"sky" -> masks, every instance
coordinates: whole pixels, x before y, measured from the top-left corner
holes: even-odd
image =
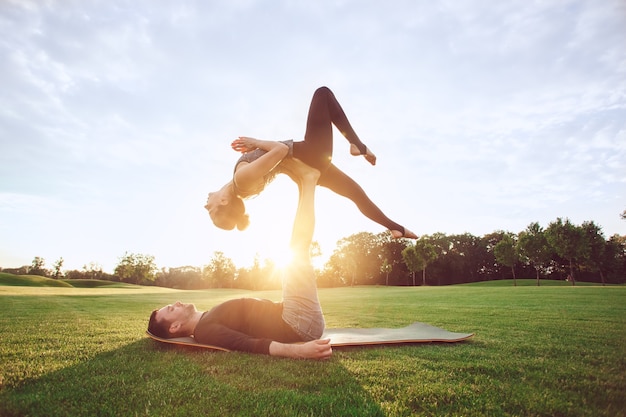
[[[238,155],[228,146],[236,136],[249,136],[269,140],[302,139],[309,102],[317,86],[332,88],[359,136],[379,158],[374,168],[361,157],[350,157],[348,144],[336,130],[333,162],[357,181],[388,216],[421,236],[434,233],[483,235],[499,230],[519,233],[534,221],[545,227],[560,216],[577,224],[594,220],[607,237],[626,234],[626,220],[619,218],[626,205],[626,3],[620,0],[491,1],[363,0],[211,0],[53,1],[5,0],[0,3],[0,268],[30,265],[34,257],[44,258],[49,269],[62,257],[66,271],[94,263],[110,274],[125,253],[151,254],[159,267],[207,265],[218,250],[242,266],[251,265],[254,257],[279,258],[287,246],[297,202],[297,186],[281,176],[247,204],[252,223],[246,232],[217,230],[203,208],[208,193],[229,181]],[[359,232],[381,233],[385,229],[363,217],[349,201],[320,188],[316,195],[316,235],[324,257],[329,257],[338,240]]]

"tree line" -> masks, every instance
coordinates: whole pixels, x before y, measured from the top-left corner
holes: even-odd
[[[569,219],[558,218],[545,228],[535,221],[518,234],[499,230],[481,237],[467,233],[452,235],[438,233],[423,236],[414,241],[403,239],[391,239],[388,233],[361,232],[339,240],[332,254],[322,268],[318,270],[318,287],[329,287],[361,285],[391,285],[395,286],[446,285],[504,279],[529,278],[535,278],[538,286],[545,279],[570,281],[573,286],[578,281],[614,284],[626,283],[626,236],[614,235],[607,239],[598,225],[591,220],[575,226]],[[251,267],[238,267],[223,252],[214,252],[207,265],[158,268],[152,255],[126,253],[120,258],[113,274],[106,274],[95,262],[84,266],[82,270],[62,271],[63,259],[56,260],[51,270],[45,268],[45,260],[36,256],[31,266],[2,270],[18,274],[30,274],[69,279],[99,279],[183,289],[232,288],[259,290],[281,288],[280,270],[268,259],[261,260],[256,256]],[[319,244],[312,247],[312,257],[319,256]]]

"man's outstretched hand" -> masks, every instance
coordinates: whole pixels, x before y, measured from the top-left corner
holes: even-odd
[[[297,345],[300,349],[300,357],[306,358],[317,359],[325,359],[329,358],[332,354],[332,349],[330,339],[325,339],[321,340],[316,340],[304,343],[305,344]]]
[[[300,344],[286,344],[274,341],[270,344],[269,351],[270,355],[275,356],[279,356],[300,359],[328,359],[332,354],[332,348],[330,343],[330,339],[319,339]]]

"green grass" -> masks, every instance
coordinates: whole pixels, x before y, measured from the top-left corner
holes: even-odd
[[[0,272],[0,285],[5,286],[23,286],[46,287],[72,287],[71,284],[61,280],[56,280],[36,275],[16,275]]]
[[[510,287],[515,285],[514,281],[510,278],[505,280],[498,280],[484,281],[465,284],[458,284],[465,286],[476,286],[499,287]],[[571,287],[573,283],[562,280],[556,280],[540,279],[540,286],[548,286]],[[517,279],[516,282],[516,286],[524,287],[533,286],[537,286],[537,279]],[[598,283],[580,282],[576,281],[575,286],[599,286],[602,285]],[[613,286],[616,284],[607,284],[607,286]]]
[[[102,287],[113,288],[132,288],[139,289],[144,288],[141,286],[127,283],[113,282],[105,280],[89,279],[73,279],[71,280],[62,280],[65,282],[75,288],[98,288]]]
[[[132,284],[93,279],[74,279],[70,280],[60,279],[59,280],[35,275],[17,275],[0,272],[0,286],[15,286],[38,287],[63,287],[86,288],[96,288],[100,287],[115,288],[134,288],[139,289],[144,287]]]
[[[476,332],[476,337],[464,343],[407,345],[393,347],[336,349],[331,360],[321,362],[281,359],[260,355],[214,352],[190,348],[175,348],[154,342],[143,335],[150,310],[178,299],[193,302],[203,310],[232,297],[249,296],[279,299],[279,292],[251,292],[231,290],[182,291],[153,288],[68,288],[0,286],[0,302],[3,308],[0,322],[0,416],[132,415],[305,416],[407,416],[411,415],[478,416],[624,416],[626,408],[626,287],[502,286],[498,283],[444,287],[406,288],[363,287],[319,290],[328,326],[397,327],[419,320],[457,332]]]

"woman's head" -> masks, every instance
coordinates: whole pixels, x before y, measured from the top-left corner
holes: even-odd
[[[205,207],[209,212],[211,218],[216,227],[226,230],[231,230],[236,228],[241,231],[246,229],[250,222],[248,214],[245,211],[245,206],[242,199],[238,197],[235,197],[225,202],[213,206],[209,208],[209,203]]]

